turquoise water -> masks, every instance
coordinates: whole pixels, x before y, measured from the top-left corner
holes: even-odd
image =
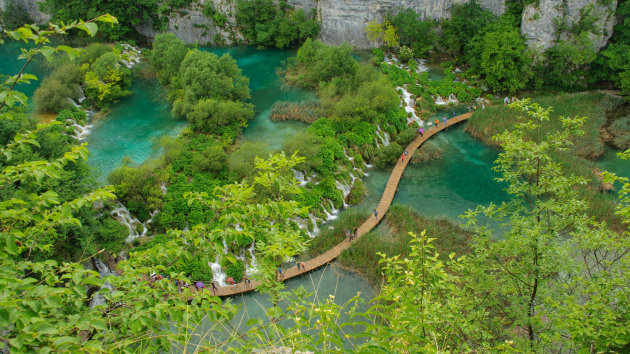
[[[293,290],[303,287],[307,294],[312,293],[304,300],[315,302],[323,302],[333,295],[336,304],[344,304],[359,293],[365,303],[359,305],[357,312],[367,311],[368,303],[375,295],[374,289],[361,277],[351,272],[341,269],[335,262],[299,277],[286,282],[287,290]],[[196,329],[187,348],[188,352],[194,351],[201,337],[213,342],[218,343],[226,339],[233,329],[241,333],[247,330],[247,321],[253,318],[265,318],[265,312],[271,305],[266,296],[256,293],[248,293],[232,297],[231,302],[241,307],[236,317],[230,321],[232,328],[218,328],[206,319]],[[352,348],[351,343],[346,343],[348,348]],[[344,322],[346,318],[342,317],[340,323]],[[228,348],[216,348],[223,351]],[[286,308],[287,304],[279,304]]]
[[[0,74],[10,76],[18,74],[26,61],[23,59],[16,59],[21,53],[21,48],[25,47],[23,42],[6,41],[4,45],[0,45]],[[32,96],[36,88],[39,87],[41,81],[49,71],[47,64],[43,56],[35,56],[35,59],[30,63],[25,72],[29,74],[33,74],[37,76],[39,80],[33,81],[29,84],[24,84],[16,86],[16,90],[25,94],[31,99],[28,101],[32,102]]]
[[[445,216],[455,220],[469,209],[474,208],[478,205],[486,205],[492,202],[499,203],[508,199],[507,193],[503,190],[503,186],[496,181],[497,174],[491,170],[494,162],[498,155],[498,150],[488,147],[466,133],[462,123],[439,133],[431,139],[443,149],[442,158],[423,164],[412,164],[407,167],[401,179],[394,201],[412,207],[421,214],[434,217]],[[356,206],[371,211],[379,202],[392,168],[382,169],[375,167],[368,170],[368,176],[363,180],[367,190],[366,198]]]
[[[282,66],[284,61],[288,58],[295,55],[295,51],[281,50],[277,49],[257,50],[251,47],[222,47],[220,48],[200,48],[212,52],[220,56],[225,53],[229,53],[237,62],[238,66],[242,69],[244,75],[250,79],[251,101],[255,107],[256,115],[248,124],[242,135],[242,139],[266,143],[271,150],[280,149],[284,141],[291,136],[306,129],[307,124],[295,121],[272,122],[270,118],[271,109],[274,103],[279,100],[290,101],[296,101],[311,100],[316,98],[315,94],[311,91],[293,87],[288,88],[283,86],[279,77],[276,73],[276,69]]]
[[[620,159],[617,155],[618,150],[606,145],[605,149],[605,153],[603,157],[596,162],[597,167],[603,170],[609,171],[614,173],[621,177],[625,177],[630,178],[630,160],[624,160]]]
[[[152,141],[166,134],[176,136],[187,123],[172,118],[170,111],[170,105],[165,96],[165,92],[157,80],[140,80],[134,79],[131,89],[132,95],[113,105],[109,114],[92,122],[93,127],[86,140],[90,154],[88,161],[94,168],[98,181],[104,181],[109,173],[121,164],[123,158],[128,157],[134,162],[140,164],[153,154]]]

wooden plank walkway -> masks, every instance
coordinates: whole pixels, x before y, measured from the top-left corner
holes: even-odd
[[[425,131],[423,136],[419,136],[411,143],[407,147],[408,155],[403,163],[398,162],[393,169],[381,199],[376,209],[378,214],[377,218],[373,214],[357,229],[357,236],[356,240],[371,231],[382,220],[389,208],[394,198],[401,177],[414,152],[427,140],[441,130],[445,129],[444,123],[440,122],[437,127],[434,124],[429,130]],[[346,239],[326,252],[305,262],[305,267],[298,270],[296,265],[283,271],[281,279],[282,281],[307,273],[324,265],[336,259],[342,252],[350,247],[356,241],[350,242]],[[215,295],[223,297],[230,296],[255,290],[259,283],[257,280],[251,280],[250,284],[243,282],[232,285],[217,287]],[[465,120],[471,117],[472,113],[469,112],[452,118],[447,120],[447,127]],[[211,291],[211,285],[206,284],[207,289]]]

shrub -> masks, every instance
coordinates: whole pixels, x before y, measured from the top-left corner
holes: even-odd
[[[377,154],[376,161],[377,166],[381,167],[385,167],[389,165],[397,163],[398,160],[403,151],[403,149],[397,142],[393,142],[386,146],[380,149]]]
[[[228,262],[227,263],[224,268],[226,273],[228,277],[232,277],[237,283],[240,282],[243,278],[244,273],[245,275],[245,267],[242,261],[238,260],[237,259],[236,263]]]

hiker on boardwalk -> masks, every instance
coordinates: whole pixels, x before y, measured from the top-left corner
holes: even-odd
[[[504,105],[508,105],[506,104],[510,103],[510,99],[506,96],[504,99]]]
[[[349,243],[351,240],[351,234],[349,229],[344,229],[346,237],[346,238],[348,241]]]
[[[282,269],[280,265],[277,270],[278,274],[278,279],[281,279],[282,277]]]
[[[353,231],[353,236],[351,236],[351,241],[353,238],[357,238],[358,229],[356,226]]]
[[[405,153],[401,154],[401,163],[404,163],[405,158],[405,154],[403,154]]]
[[[217,289],[218,290],[214,282],[211,282],[212,288],[213,293],[216,294]]]
[[[244,273],[243,278],[243,282],[248,283],[246,284],[250,284],[250,280]]]
[[[440,121],[436,118],[434,122],[435,123],[435,127],[438,128],[439,122]]]
[[[300,271],[300,262],[296,261],[296,266],[298,271]]]
[[[235,285],[236,284],[233,278],[234,277],[228,277],[226,280],[227,283],[231,285]]]
[[[421,137],[423,136],[424,130],[423,128],[419,128],[418,131]]]
[[[301,265],[303,271],[306,270],[305,267],[305,262],[303,261],[302,260]]]
[[[447,124],[447,119],[445,115],[443,118],[443,123],[445,128]]]
[[[200,281],[197,281],[195,284],[195,285],[197,289],[197,291],[203,291],[201,290],[205,288],[205,287],[204,283]]]
[[[455,118],[457,116],[456,111],[453,111],[453,118]]]
[[[373,211],[375,218],[378,218],[378,211],[375,209],[374,208],[374,213]]]

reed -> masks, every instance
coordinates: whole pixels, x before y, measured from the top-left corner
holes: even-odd
[[[322,117],[326,116],[324,108],[319,102],[315,101],[294,102],[284,101],[278,101],[273,105],[271,113],[271,119],[275,121],[296,120],[304,122],[309,124]]]

